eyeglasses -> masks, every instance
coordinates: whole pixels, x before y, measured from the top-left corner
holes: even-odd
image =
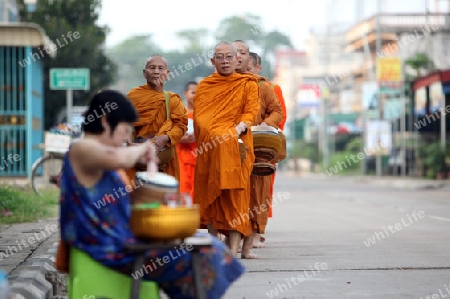
[[[221,56],[215,56],[214,59],[220,62],[224,61],[225,60],[229,62],[233,60],[234,56],[230,55],[225,56],[227,57]]]

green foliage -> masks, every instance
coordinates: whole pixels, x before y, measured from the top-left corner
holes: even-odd
[[[91,80],[90,85],[90,91],[74,91],[73,105],[83,105],[87,104],[92,95],[99,90],[106,88],[116,79],[117,67],[110,58],[105,55],[103,47],[109,28],[96,25],[101,7],[101,0],[38,0],[35,13],[28,13],[24,4],[24,0],[19,0],[18,4],[22,21],[37,23],[45,30],[47,36],[58,46],[57,39],[63,45],[56,50],[57,57],[53,59],[47,56],[42,59],[44,65],[45,123],[45,129],[53,124],[56,115],[65,105],[65,91],[54,91],[49,89],[49,69],[57,67],[64,68],[89,68]],[[69,31],[73,33],[77,31],[80,37],[65,44],[62,35],[66,36]]]
[[[430,144],[422,144],[419,148],[419,157],[422,161],[423,165],[425,168],[426,177],[431,178],[436,178],[438,174],[445,174],[449,171],[449,167],[447,166],[446,159],[446,154],[448,155],[449,153],[442,150],[440,142],[435,142]]]
[[[338,152],[330,156],[329,163],[329,167],[333,167],[337,166],[338,171],[337,174],[347,175],[351,174],[355,174],[359,173],[361,168],[361,164],[359,164],[364,162],[355,158],[357,162],[356,162],[351,158],[352,154],[356,156],[359,151],[360,153],[360,149],[356,152],[345,150],[347,151]]]
[[[341,145],[342,149],[330,156],[329,163],[328,167],[333,167],[338,166],[338,170],[339,170],[337,174],[342,175],[346,175],[359,174],[361,169],[361,163],[364,163],[364,160],[359,160],[357,157],[358,153],[360,153],[362,148],[363,142],[362,138],[358,136],[347,135],[341,135],[348,137],[341,139],[344,141]],[[352,160],[352,155],[354,156]]]
[[[209,76],[213,71],[209,55],[218,41],[227,41],[242,40],[249,44],[251,50],[261,55],[263,68],[261,75],[272,78],[272,71],[269,56],[273,56],[277,47],[284,46],[292,46],[291,42],[287,36],[277,31],[265,32],[262,27],[262,19],[258,16],[248,14],[243,16],[233,16],[223,19],[215,33],[204,28],[183,30],[177,33],[178,37],[185,42],[184,48],[180,50],[163,51],[153,39],[151,35],[141,35],[130,37],[107,51],[110,56],[119,67],[118,79],[113,87],[125,93],[136,86],[146,83],[141,73],[146,60],[150,55],[160,54],[166,57],[169,63],[169,69],[172,73],[169,81],[165,84],[164,88],[175,92],[181,95],[186,82]],[[212,44],[207,42],[214,39]]]
[[[244,15],[228,17],[221,21],[216,34],[215,35],[217,42],[222,41],[227,41],[242,40],[248,44],[251,51],[258,53],[262,59],[262,70],[261,75],[268,77],[269,79],[273,77],[269,56],[274,56],[276,48],[283,46],[293,47],[289,37],[278,31],[266,32],[262,26],[262,22],[261,17],[250,14],[246,14]]]
[[[357,154],[362,151],[361,150],[363,145],[363,140],[362,138],[358,136],[359,137],[354,137],[347,143],[344,150],[350,152],[354,154]]]
[[[218,29],[215,36],[217,42],[222,41],[227,41],[231,42],[235,40],[242,40],[249,44],[250,48],[253,45],[259,45],[262,43],[265,36],[261,25],[262,23],[261,17],[255,15],[249,14],[237,16],[231,16],[224,19],[219,23]]]
[[[183,52],[175,51],[164,52],[152,39],[151,35],[132,36],[110,49],[108,53],[113,60],[119,65],[120,69],[118,75],[118,79],[113,88],[117,89],[126,94],[133,88],[146,83],[143,74],[143,70],[147,59],[152,55],[159,54],[164,56],[168,61],[168,67],[171,72],[169,76],[169,81],[164,85],[164,89],[172,91],[182,95],[184,90],[184,85],[189,81],[197,79],[195,78],[209,76],[212,72],[212,68],[206,51],[201,51],[195,52],[187,50]]]
[[[21,188],[0,184],[0,212],[5,209],[6,209],[14,213],[9,217],[0,217],[0,225],[5,224],[36,221],[35,220],[48,217],[52,217],[57,215],[58,199],[58,190],[55,189],[44,192],[42,197],[37,195],[29,188]]]
[[[416,53],[416,54],[409,58],[405,61],[405,65],[408,66],[416,72],[415,78],[416,77],[420,77],[422,69],[423,70],[429,71],[433,69],[434,69],[435,65],[432,59],[428,57],[428,55],[424,53]]]
[[[201,29],[188,29],[177,32],[177,36],[181,39],[185,40],[186,44],[187,44],[184,49],[187,52],[196,53],[194,52],[199,52],[203,51],[203,49],[207,48],[207,44],[204,43],[203,37],[208,35],[209,31],[208,30],[204,28],[199,28]]]
[[[321,158],[320,151],[319,152],[317,143],[311,142],[307,142],[303,140],[296,140],[290,152],[290,156],[307,159],[311,160],[314,163],[319,163],[319,162]]]

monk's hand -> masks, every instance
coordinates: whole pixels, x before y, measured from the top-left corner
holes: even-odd
[[[259,125],[268,126],[265,122],[264,122],[263,122]]]
[[[247,125],[243,122],[240,122],[235,128],[236,131],[238,136],[242,134],[247,129]]]
[[[159,135],[161,136],[156,136],[154,140],[154,144],[157,152],[162,151],[167,145],[167,144],[170,140],[168,136],[169,135]]]
[[[162,72],[159,77],[156,83],[157,86],[161,86],[164,85],[168,78],[168,74],[167,74],[163,72]]]
[[[180,143],[191,143],[195,142],[195,135],[190,133],[187,133],[181,138]]]

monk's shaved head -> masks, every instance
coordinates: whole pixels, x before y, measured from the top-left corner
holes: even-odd
[[[143,75],[147,82],[148,86],[155,90],[162,91],[163,85],[169,78],[170,71],[168,69],[168,63],[166,58],[161,55],[157,54],[152,56],[147,59],[145,67],[143,70]]]
[[[231,42],[222,41],[215,46],[214,50],[214,54],[211,60],[212,65],[214,66],[217,72],[221,75],[226,76],[230,75],[234,73],[237,60],[236,61],[237,55],[237,48]]]
[[[151,56],[146,60],[145,65],[145,67],[146,69],[150,61],[154,58],[158,57],[162,59],[166,65],[167,68],[168,66],[168,62],[166,58],[159,54],[156,54]]]
[[[256,65],[260,65],[261,63],[261,58],[258,54],[254,52],[250,52],[249,54],[252,59],[253,64],[256,66]]]
[[[249,53],[249,47],[246,42],[245,42],[242,40],[236,40],[232,42],[232,44],[239,43],[243,44],[243,46],[244,44],[246,48]]]
[[[216,53],[219,46],[227,45],[232,47],[234,54],[237,54],[237,48],[231,43],[226,41],[222,41],[217,44],[216,45],[214,48],[214,53]]]
[[[236,47],[237,51],[237,60],[238,62],[236,66],[235,71],[238,73],[243,73],[247,71],[247,68],[250,62],[249,49],[248,45],[243,41],[241,40],[236,40],[231,43]]]

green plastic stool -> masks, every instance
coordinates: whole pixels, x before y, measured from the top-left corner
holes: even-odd
[[[126,299],[130,298],[131,283],[132,278],[108,268],[95,261],[87,254],[75,248],[71,248],[70,255],[70,273],[67,280],[69,299]],[[140,289],[140,299],[160,299],[158,285],[154,282],[142,281]]]

